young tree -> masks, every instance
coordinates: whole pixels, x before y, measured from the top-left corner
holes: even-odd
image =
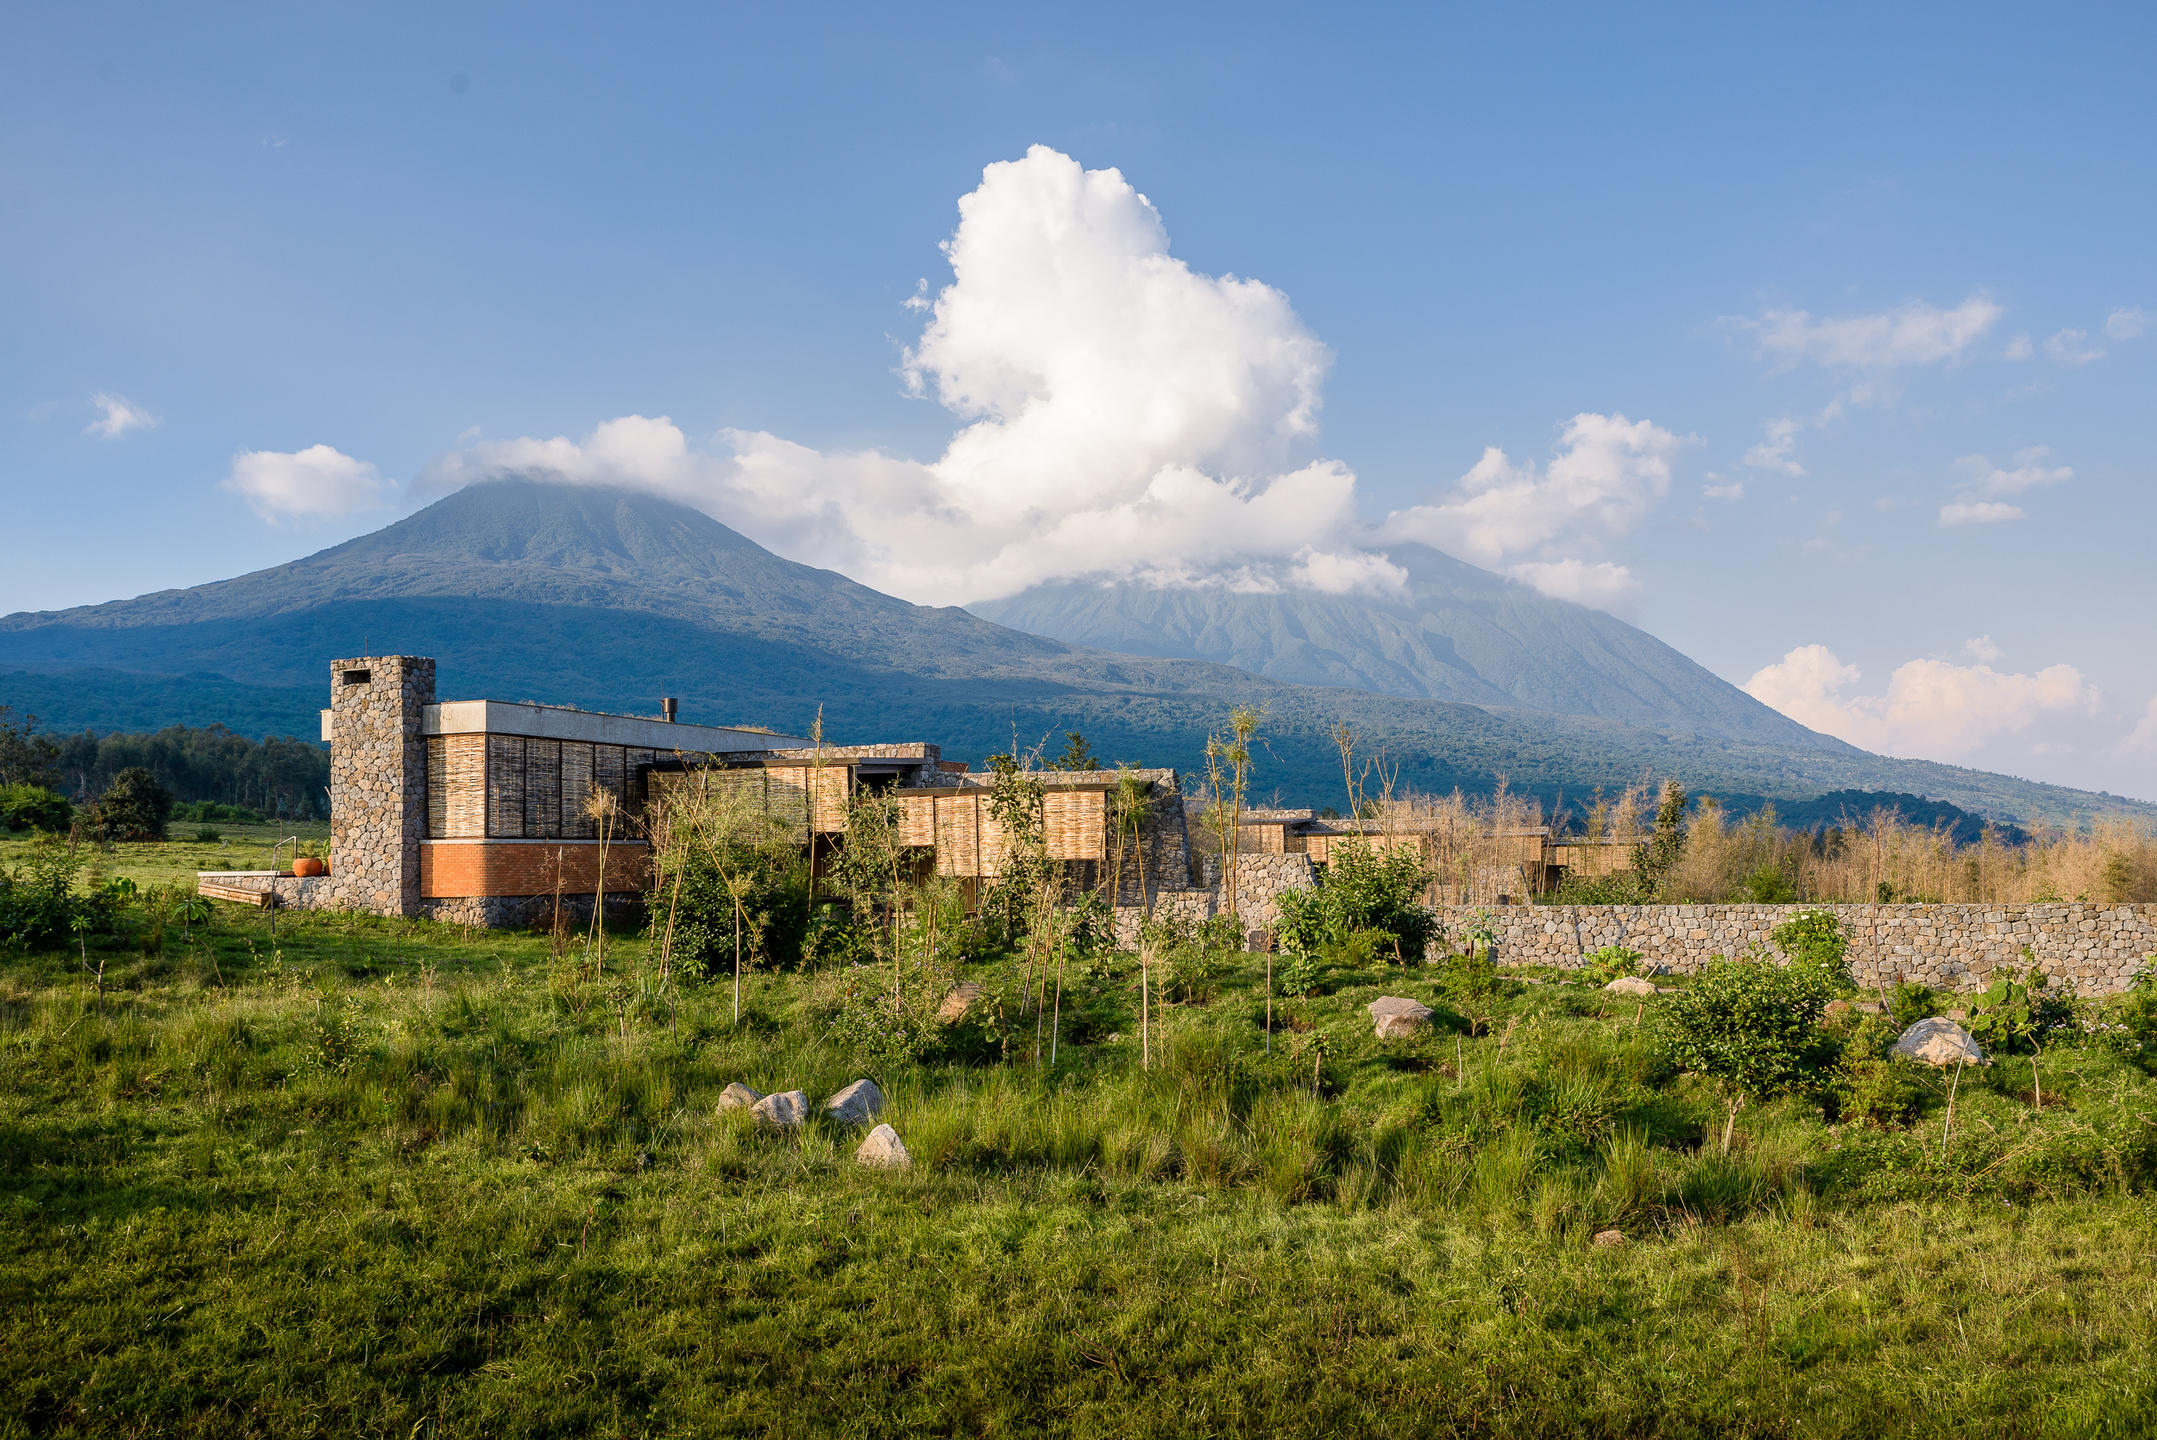
[[[1078,731],[1066,731],[1066,749],[1052,764],[1053,769],[1070,772],[1085,772],[1098,771],[1103,767],[1089,744]]]
[[[1209,817],[1219,842],[1226,913],[1241,926],[1237,877],[1241,827],[1253,765],[1252,746],[1261,714],[1254,708],[1239,705],[1232,710],[1227,731],[1209,736],[1204,752],[1212,801]],[[1270,1054],[1273,1002],[1273,954],[1270,947],[1265,956],[1266,990],[1265,1049]]]
[[[1138,939],[1140,965],[1142,1069],[1150,1069],[1151,960],[1153,945],[1150,933],[1153,907],[1146,871],[1146,833],[1152,821],[1154,805],[1150,783],[1127,766],[1119,768],[1116,786],[1108,798],[1114,847],[1108,886],[1111,908],[1119,902],[1126,855],[1135,857],[1141,910]]]

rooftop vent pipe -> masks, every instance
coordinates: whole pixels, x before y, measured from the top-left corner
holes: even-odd
[[[662,697],[662,706],[665,722],[670,723],[675,723],[677,719],[678,699],[674,697]]]

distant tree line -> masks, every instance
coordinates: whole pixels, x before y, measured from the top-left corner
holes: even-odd
[[[272,737],[256,742],[217,724],[201,728],[173,725],[152,733],[98,735],[89,731],[63,737],[39,732],[34,715],[17,722],[10,707],[0,706],[0,788],[31,787],[46,789],[82,804],[103,797],[123,771],[144,770],[179,804],[227,806],[282,819],[327,819],[328,813],[329,755],[320,744],[293,737]]]

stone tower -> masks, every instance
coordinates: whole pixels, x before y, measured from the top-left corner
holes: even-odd
[[[426,751],[422,728],[423,711],[435,700],[435,660],[421,657],[383,656],[336,660],[332,663],[330,720],[332,832],[331,905],[386,916],[411,916],[420,913],[420,846],[426,827]]]

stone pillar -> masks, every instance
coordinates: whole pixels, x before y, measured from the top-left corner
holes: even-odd
[[[331,903],[334,907],[389,916],[415,916],[420,910],[420,844],[426,829],[426,749],[422,729],[423,709],[435,701],[435,660],[421,657],[382,656],[334,660],[331,675]]]

